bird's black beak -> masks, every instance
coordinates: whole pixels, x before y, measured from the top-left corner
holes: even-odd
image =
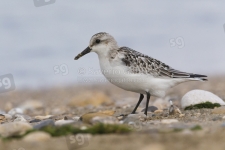
[[[77,60],[81,57],[85,55],[91,51],[91,49],[89,47],[88,45],[88,47],[75,57],[74,60]]]

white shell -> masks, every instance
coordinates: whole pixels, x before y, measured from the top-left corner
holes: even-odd
[[[222,105],[225,105],[225,102],[220,98],[216,95],[210,92],[202,90],[194,90],[190,91],[183,96],[181,102],[181,107],[184,108],[188,106],[195,105],[201,103],[208,102],[206,101],[213,103],[218,103]]]

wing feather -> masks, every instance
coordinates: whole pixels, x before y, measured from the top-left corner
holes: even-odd
[[[188,73],[177,70],[174,69],[158,60],[143,54],[127,47],[122,47],[117,51],[125,56],[121,59],[128,68],[129,66],[130,71],[132,71],[132,73],[142,73],[151,75],[155,77],[164,78],[199,78],[202,80],[208,80],[203,78],[208,76],[203,75]]]

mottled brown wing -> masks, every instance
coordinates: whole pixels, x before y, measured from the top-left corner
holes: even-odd
[[[192,74],[184,72],[179,71],[174,69],[158,60],[150,57],[141,53],[131,49],[127,47],[121,47],[118,51],[119,53],[123,53],[124,57],[122,60],[127,67],[129,67],[129,70],[133,73],[140,73],[147,74],[151,75],[155,77],[172,78],[195,78],[207,77],[203,75]]]

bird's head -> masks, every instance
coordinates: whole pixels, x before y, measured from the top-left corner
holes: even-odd
[[[99,32],[101,33],[98,33],[92,36],[90,42],[89,41],[89,46],[74,58],[76,60],[88,53],[91,52],[96,52],[98,54],[104,54],[108,53],[108,51],[115,49],[119,48],[118,47],[116,40],[109,34],[104,32]]]

